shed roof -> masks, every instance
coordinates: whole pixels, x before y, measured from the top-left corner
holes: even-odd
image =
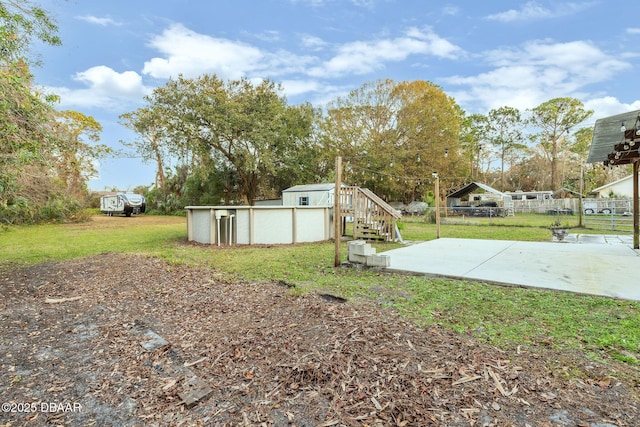
[[[316,184],[310,184],[296,185],[286,189],[282,192],[302,192],[325,191],[329,191],[335,189],[335,183],[318,183]],[[344,186],[344,184],[341,185]]]
[[[476,182],[472,182],[457,190],[446,197],[451,198],[460,198],[466,195],[471,193],[479,188],[491,193],[504,197],[508,196],[506,194],[495,189],[485,184]]]
[[[636,131],[640,130],[640,110],[637,110],[603,118],[596,121],[593,132],[593,136],[587,163],[613,162],[608,164],[627,164],[632,156],[624,155],[619,155],[617,159],[615,156],[616,151],[620,151],[615,147],[625,142],[625,139],[634,139]],[[624,124],[626,131],[621,129]],[[637,154],[637,146],[634,154]]]

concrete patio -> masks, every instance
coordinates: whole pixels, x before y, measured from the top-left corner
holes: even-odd
[[[633,249],[633,235],[604,235],[570,234],[561,242],[530,242],[442,238],[381,253],[390,256],[390,265],[387,270],[485,282],[551,289],[640,301],[640,280],[636,275],[640,270],[640,253]]]

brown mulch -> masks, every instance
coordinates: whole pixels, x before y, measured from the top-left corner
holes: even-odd
[[[82,259],[0,271],[0,398],[8,412],[0,412],[0,426],[191,426],[198,425],[331,426],[588,426],[595,427],[640,425],[639,383],[628,379],[637,371],[632,367],[599,365],[577,354],[563,354],[520,347],[509,353],[438,327],[422,328],[396,316],[391,310],[371,301],[346,301],[326,295],[297,295],[281,283],[227,283],[209,269],[173,265],[150,257],[103,254]],[[194,381],[207,392],[202,400],[186,403],[184,391]],[[145,349],[155,335],[167,341]],[[579,378],[572,377],[573,372],[587,372]]]

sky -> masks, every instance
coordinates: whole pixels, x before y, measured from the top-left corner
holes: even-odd
[[[119,124],[118,116],[144,106],[144,96],[176,76],[195,77],[208,73],[224,79],[269,79],[282,84],[289,104],[309,102],[319,107],[369,82],[389,78],[395,81],[427,80],[438,85],[468,113],[484,113],[504,105],[526,110],[556,97],[574,97],[596,112],[585,126],[591,126],[599,118],[640,109],[640,2],[633,0],[541,1],[340,0],[37,0],[57,22],[63,46],[36,46],[34,50],[43,64],[33,70],[37,86],[61,96],[59,110],[75,110],[94,117],[103,127],[100,142],[121,150],[121,141],[133,141],[137,136]],[[99,173],[88,182],[91,190],[128,189],[154,184],[155,164],[145,163],[133,154],[130,158],[100,160]]]

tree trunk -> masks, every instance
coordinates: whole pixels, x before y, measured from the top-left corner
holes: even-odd
[[[504,146],[504,145],[502,146],[501,159],[501,190],[499,190],[503,192],[505,191],[504,176],[505,153]]]
[[[158,187],[158,180],[159,182],[159,188],[163,189],[164,191],[165,185],[165,176],[163,168],[163,164],[161,156],[159,152],[155,146],[155,152],[157,165],[156,182],[156,187]]]
[[[245,174],[240,172],[240,176],[242,183],[242,198],[245,205],[249,206],[253,206],[256,198],[258,185],[258,181],[256,173],[252,172]]]
[[[557,137],[553,136],[552,144],[551,161],[551,190],[554,191],[559,190],[558,175],[557,167],[558,145]]]

